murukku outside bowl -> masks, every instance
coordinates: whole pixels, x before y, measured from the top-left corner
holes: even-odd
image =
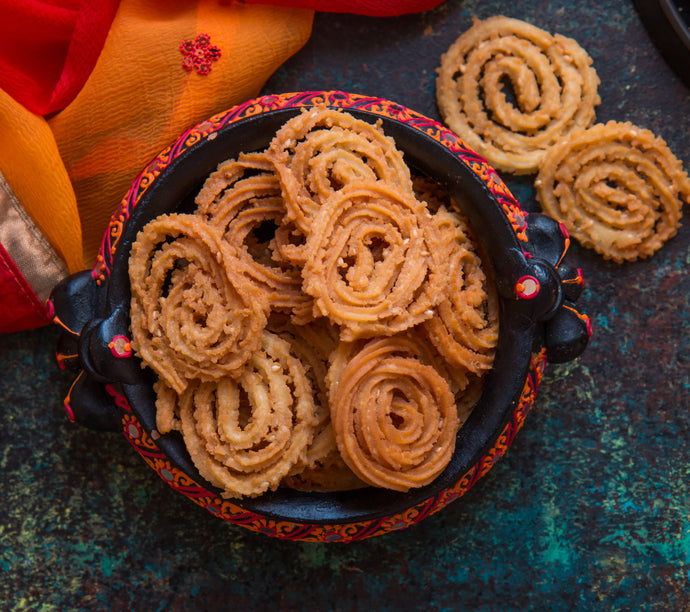
[[[542,214],[525,214],[493,168],[441,124],[392,101],[335,91],[263,95],[215,116],[191,128],[143,170],[113,214],[95,268],[71,276],[56,287],[48,303],[63,330],[56,353],[61,364],[76,360],[80,369],[64,405],[72,421],[97,429],[122,431],[135,450],[168,485],[223,520],[282,539],[314,541],[355,541],[407,527],[433,514],[468,491],[506,452],[534,403],[547,361],[563,362],[577,357],[586,347],[590,333],[588,319],[574,308],[582,286],[582,275],[564,262],[569,242],[564,227]],[[321,105],[339,108],[370,122],[380,120],[386,134],[393,137],[411,168],[434,179],[447,190],[468,217],[485,255],[499,294],[499,338],[494,362],[478,403],[458,433],[455,452],[444,472],[432,484],[403,493],[370,487],[346,492],[306,492],[282,488],[253,499],[227,500],[197,473],[178,431],[160,435],[156,430],[154,376],[131,350],[129,321],[130,293],[128,270],[129,252],[139,230],[150,220],[164,213],[192,210],[194,197],[218,163],[242,153],[266,148],[279,127],[303,108]]]

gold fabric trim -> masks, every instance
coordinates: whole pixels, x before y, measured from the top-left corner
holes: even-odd
[[[56,284],[68,275],[68,271],[65,265],[19,202],[1,171],[0,173],[0,242],[13,260],[17,267],[41,301],[45,301]]]

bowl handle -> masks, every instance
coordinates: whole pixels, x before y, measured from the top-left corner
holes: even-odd
[[[66,278],[54,288],[48,301],[48,306],[53,314],[53,322],[63,329],[57,344],[56,357],[59,367],[76,371],[75,377],[63,403],[70,420],[93,429],[117,431],[121,427],[122,407],[117,401],[116,380],[121,380],[122,370],[132,371],[133,365],[113,367],[103,357],[99,345],[104,335],[116,328],[121,330],[122,313],[117,312],[107,319],[100,319],[105,308],[105,289],[95,281],[90,271],[86,270]],[[124,344],[119,338],[115,338],[114,351],[124,350]],[[115,359],[111,351],[112,363],[118,364]]]
[[[548,279],[544,285],[551,288],[552,295],[540,312],[536,313],[535,319],[544,323],[543,341],[549,362],[562,363],[575,359],[584,351],[592,334],[591,322],[588,316],[578,310],[575,303],[582,293],[584,282],[581,270],[572,268],[565,260],[570,244],[569,235],[564,225],[546,215],[538,213],[528,213],[526,217],[528,242],[526,248],[528,265],[534,271],[534,275],[528,277],[535,279],[529,286],[539,285],[539,278]],[[516,285],[516,293],[525,286],[525,281]],[[530,297],[523,294],[517,297]]]

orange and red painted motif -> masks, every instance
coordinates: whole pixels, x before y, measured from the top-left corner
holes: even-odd
[[[367,522],[335,524],[306,524],[284,521],[277,521],[243,509],[234,502],[223,499],[200,484],[173,465],[128,407],[127,400],[110,386],[108,390],[120,406],[126,408],[122,420],[123,433],[133,447],[170,487],[182,494],[221,519],[279,539],[307,541],[336,542],[351,542],[406,528],[430,516],[461,497],[481,478],[486,475],[493,466],[506,452],[533,406],[546,363],[545,350],[532,355],[529,371],[518,403],[510,419],[493,445],[458,481],[455,485],[403,512]]]
[[[463,495],[504,455],[533,405],[546,362],[546,356],[543,350],[532,355],[529,371],[518,403],[511,418],[491,448],[451,487],[415,506],[400,513],[370,521],[338,524],[306,524],[276,520],[245,510],[233,502],[220,497],[174,466],[157,444],[153,436],[149,434],[131,410],[125,397],[109,384],[107,390],[119,407],[123,409],[122,426],[124,435],[146,462],[171,487],[221,519],[276,538],[291,540],[333,542],[351,542],[406,528],[433,514]],[[429,135],[456,154],[489,188],[500,204],[519,240],[526,243],[526,223],[523,211],[494,169],[459,138],[439,123],[400,105],[386,100],[336,91],[292,93],[267,96],[244,103],[209,119],[185,132],[178,140],[150,163],[139,176],[113,215],[92,274],[97,283],[103,283],[108,275],[126,221],[142,197],[164,169],[192,146],[206,139],[212,140],[223,126],[271,110],[325,105],[346,109],[361,109],[402,122]]]

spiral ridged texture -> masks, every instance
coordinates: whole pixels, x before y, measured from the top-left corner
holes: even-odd
[[[312,300],[301,290],[302,280],[300,270],[282,256],[276,245],[275,233],[285,217],[285,207],[277,174],[265,153],[241,154],[237,159],[222,162],[214,173],[210,175],[196,198],[198,212],[222,232],[224,241],[234,247],[245,265],[245,272],[264,293],[272,308],[290,312],[296,324],[303,324],[311,320]]]
[[[273,326],[272,330],[290,343],[292,352],[302,361],[312,386],[314,397],[314,413],[316,420],[313,439],[307,448],[304,458],[296,463],[282,482],[283,486],[299,489],[327,491],[332,490],[347,490],[364,486],[364,483],[355,476],[342,459],[336,445],[335,436],[330,416],[330,405],[326,383],[330,357],[338,344],[338,329],[322,317],[307,325],[300,326],[290,325]]]
[[[497,332],[496,300],[466,222],[444,187],[422,174],[412,178],[393,142],[379,128],[343,112],[320,108],[305,111],[287,123],[264,152],[244,153],[217,166],[197,195],[195,213],[163,215],[149,222],[133,242],[130,259],[132,345],[142,361],[159,375],[155,383],[157,435],[181,437],[199,474],[226,497],[252,497],[281,486],[313,491],[344,491],[369,485],[403,491],[428,484],[444,470],[453,455],[457,431],[474,407],[492,362]]]
[[[262,334],[262,348],[254,354],[237,380],[226,378],[190,386],[180,399],[180,417],[182,434],[192,460],[202,476],[217,487],[222,488],[226,497],[255,496],[278,487],[281,480],[303,456],[314,435],[315,418],[312,391],[303,366],[292,354],[288,343],[268,331]]]
[[[488,282],[475,247],[466,233],[467,224],[456,213],[441,209],[436,215],[441,221],[442,234],[448,246],[450,264],[446,297],[436,308],[437,315],[424,322],[424,328],[434,346],[456,371],[456,377],[462,372],[480,376],[492,367],[498,339],[498,300],[493,284]]]
[[[595,118],[594,108],[601,101],[597,92],[599,81],[589,56],[574,40],[557,34],[553,35],[523,21],[497,15],[483,21],[476,20],[473,26],[459,37],[442,57],[437,83],[437,100],[443,121],[473,149],[485,157],[496,169],[522,174],[535,172],[545,150],[559,138],[578,128],[591,126]]]
[[[234,250],[222,242],[218,233],[192,215],[171,214],[155,218],[140,232],[130,254],[129,271],[132,295],[130,316],[133,347],[149,366],[177,393],[183,392],[189,379],[211,380],[238,372],[260,345],[260,332],[266,324],[267,302],[242,272],[242,265]]]
[[[328,398],[325,381],[329,357],[338,342],[338,330],[324,318],[320,318],[308,325],[303,326],[283,325],[278,328],[272,327],[273,331],[290,344],[293,352],[303,363],[312,386],[314,395],[316,422],[314,439],[308,448],[304,463],[295,467],[292,473],[298,473],[303,467],[314,467],[317,462],[322,460],[330,453],[336,449],[330,418]]]
[[[316,107],[305,111],[290,120],[278,131],[269,148],[268,153],[279,174],[286,204],[288,217],[293,221],[297,229],[303,232],[309,231],[312,219],[322,203],[334,193],[349,184],[362,181],[383,180],[411,192],[410,172],[392,138],[386,136],[378,126],[356,118],[349,114],[325,107]]]
[[[374,486],[404,491],[430,483],[444,470],[454,452],[458,418],[453,395],[446,380],[431,366],[423,364],[417,357],[415,345],[401,336],[369,340],[344,367],[332,397],[331,414],[338,447],[345,462],[360,479]]]
[[[399,191],[384,183],[379,181],[366,184],[354,184],[344,188],[323,203],[314,219],[306,245],[307,261],[303,270],[304,290],[315,298],[315,306],[321,314],[340,326],[342,340],[379,335],[390,335],[408,328],[430,317],[433,313],[432,308],[441,298],[448,267],[447,253],[439,228],[425,206],[408,193]]]
[[[663,140],[650,131],[626,122],[609,121],[572,134],[555,145],[542,160],[536,181],[537,197],[545,213],[562,222],[572,236],[584,246],[595,250],[605,258],[618,262],[629,261],[650,256],[675,234],[680,223],[683,202],[690,202],[690,181],[679,160],[675,158]]]

